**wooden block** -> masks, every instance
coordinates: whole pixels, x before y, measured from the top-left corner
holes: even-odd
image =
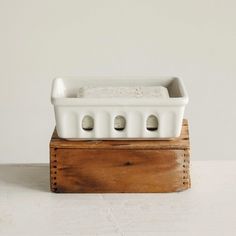
[[[55,130],[50,142],[50,159],[51,191],[61,193],[144,193],[171,192],[182,191],[191,187],[189,170],[190,148],[189,140],[188,123],[185,119],[183,123],[181,137],[170,140],[136,140],[72,141],[65,140],[58,137]]]

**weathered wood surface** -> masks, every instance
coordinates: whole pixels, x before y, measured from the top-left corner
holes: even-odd
[[[180,138],[169,141],[125,141],[121,140],[113,141],[69,141],[60,139],[54,135],[51,140],[50,149],[51,189],[53,192],[96,193],[120,193],[169,192],[181,191],[190,187],[189,162],[189,146],[188,125],[185,119],[183,126],[182,134]]]

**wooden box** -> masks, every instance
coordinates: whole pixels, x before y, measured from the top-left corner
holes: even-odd
[[[189,140],[188,123],[185,119],[183,123],[181,137],[170,140],[133,140],[71,141],[60,139],[55,130],[50,142],[50,169],[51,191],[59,193],[149,193],[181,191],[190,188],[189,161],[189,151],[190,147]]]

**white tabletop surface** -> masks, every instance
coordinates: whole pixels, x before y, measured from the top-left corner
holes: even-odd
[[[49,170],[48,165],[0,165],[0,236],[17,235],[44,235],[48,236],[61,235],[100,235],[104,236],[123,235],[127,236],[134,235],[142,236],[161,235],[236,235],[236,161],[196,161],[191,164],[192,189],[180,193],[160,194],[57,194],[49,192]]]

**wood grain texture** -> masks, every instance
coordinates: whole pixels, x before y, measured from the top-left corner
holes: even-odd
[[[146,141],[122,141],[124,140],[91,142],[85,141],[69,141],[60,139],[54,135],[51,140],[50,147],[51,190],[54,192],[69,193],[136,193],[173,192],[185,190],[191,186],[189,170],[189,146],[188,125],[185,119],[182,132],[183,136],[179,138],[179,146],[177,140],[165,141],[156,140]]]

